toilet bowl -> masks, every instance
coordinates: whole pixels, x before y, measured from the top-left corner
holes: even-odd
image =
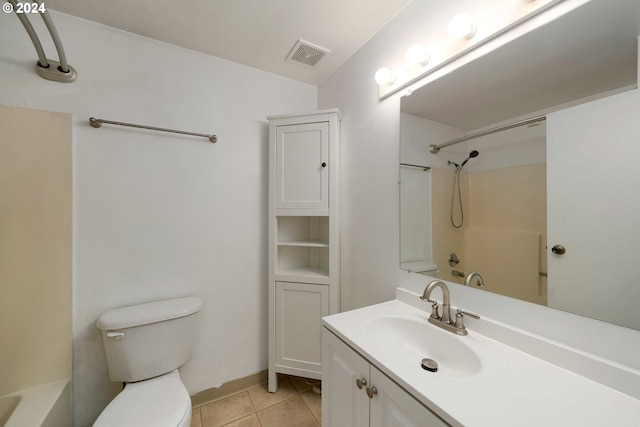
[[[102,332],[110,378],[113,382],[125,382],[125,387],[109,404],[94,423],[93,427],[133,427],[143,426],[166,427],[189,427],[191,420],[191,403],[189,394],[180,377],[178,368],[191,359],[191,353],[195,320],[195,314],[200,310],[202,303],[199,297],[187,297],[177,299],[160,301],[110,310],[99,318],[97,325]]]
[[[181,381],[177,369],[170,373],[149,380],[126,384],[125,388],[114,398],[101,414],[93,425],[95,427],[154,426],[189,427],[191,420],[191,402],[189,394]]]

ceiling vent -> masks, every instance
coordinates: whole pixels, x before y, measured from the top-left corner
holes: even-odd
[[[286,59],[287,61],[302,65],[308,68],[314,68],[317,63],[327,54],[332,52],[329,50],[299,39],[295,44],[289,53]]]

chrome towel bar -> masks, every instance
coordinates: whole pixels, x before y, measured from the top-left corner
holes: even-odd
[[[100,128],[104,124],[109,124],[121,126],[131,127],[157,131],[174,133],[195,136],[203,137],[208,138],[210,142],[215,143],[217,142],[217,136],[213,135],[176,130],[156,127],[122,122],[113,121],[101,119],[90,117],[89,122],[90,126],[96,128]]]

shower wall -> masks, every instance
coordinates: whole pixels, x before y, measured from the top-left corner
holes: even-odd
[[[462,203],[464,207],[464,225],[457,230],[450,223],[451,201],[455,167],[450,165],[434,167],[432,171],[432,257],[440,269],[437,277],[462,284],[464,279],[451,274],[454,270],[466,275],[472,272],[479,272],[485,280],[485,290],[541,304],[546,304],[546,199],[546,145],[543,126],[534,129],[513,130],[469,141],[464,152],[479,151],[479,156],[469,160],[460,176]],[[447,148],[438,155],[446,159],[460,161],[455,152],[446,152]],[[454,266],[449,266],[448,259],[452,252],[458,256],[460,263]],[[425,139],[430,139],[428,132]]]
[[[546,277],[538,273],[546,271],[546,163],[534,164],[472,173],[468,174],[468,227],[465,231],[464,258],[468,272],[477,271],[481,273],[485,281],[486,290],[492,292],[546,305]]]
[[[0,230],[0,396],[40,384],[70,378],[72,363],[72,295],[72,236],[71,119],[70,115],[12,107],[0,105]]]
[[[439,268],[438,277],[447,280],[462,284],[463,279],[451,274],[452,270],[465,271],[465,264],[463,255],[466,221],[462,228],[456,229],[451,225],[450,216],[450,206],[452,194],[454,174],[454,167],[448,169],[436,168],[432,169],[433,182],[432,187],[432,198],[433,210],[432,214],[433,228],[433,252],[434,260]],[[463,205],[468,207],[468,174],[462,173],[460,177],[460,187]],[[448,258],[451,252],[456,253],[462,262],[455,267],[449,267]],[[465,209],[465,218],[469,210]]]

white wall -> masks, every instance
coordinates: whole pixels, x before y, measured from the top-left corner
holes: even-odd
[[[455,2],[444,2],[436,0],[422,0],[412,2],[328,79],[319,88],[319,108],[339,107],[343,115],[342,132],[342,190],[341,247],[342,253],[341,274],[343,310],[364,306],[393,298],[398,281],[399,249],[398,178],[400,118],[400,94],[395,94],[381,102],[378,101],[378,87],[374,80],[376,69],[394,63],[390,58],[401,56],[410,45],[419,41],[445,38],[449,19],[463,10],[476,10],[493,1],[459,0]]]
[[[182,376],[191,393],[267,369],[267,154],[268,140],[266,115],[315,110],[317,105],[317,88],[304,84],[53,12],[71,65],[77,69],[80,77],[71,85],[43,80],[32,71],[37,55],[17,17],[0,13],[0,103],[73,114],[73,167],[74,181],[74,382],[76,427],[89,425],[121,386],[108,381],[102,343],[94,322],[102,311],[119,306],[186,295],[200,295],[204,301],[194,360],[182,369]],[[214,145],[203,139],[108,126],[98,130],[88,126],[88,116],[201,132],[217,133],[220,141]],[[55,58],[51,42],[44,44],[50,58]]]
[[[478,8],[490,3],[467,1],[446,2],[426,1],[413,1],[381,31],[364,46],[346,63],[321,85],[318,95],[320,108],[339,107],[343,113],[342,144],[342,308],[347,309],[363,306],[393,298],[395,286],[404,285],[421,292],[427,282],[424,276],[408,273],[399,269],[398,192],[399,129],[400,95],[396,94],[379,103],[378,88],[372,77],[378,68],[385,65],[384,61],[417,41],[422,40],[445,28],[450,18],[457,12],[473,5]],[[640,349],[640,332],[457,285],[451,283],[453,303],[550,338],[640,369],[640,363],[635,355]]]

